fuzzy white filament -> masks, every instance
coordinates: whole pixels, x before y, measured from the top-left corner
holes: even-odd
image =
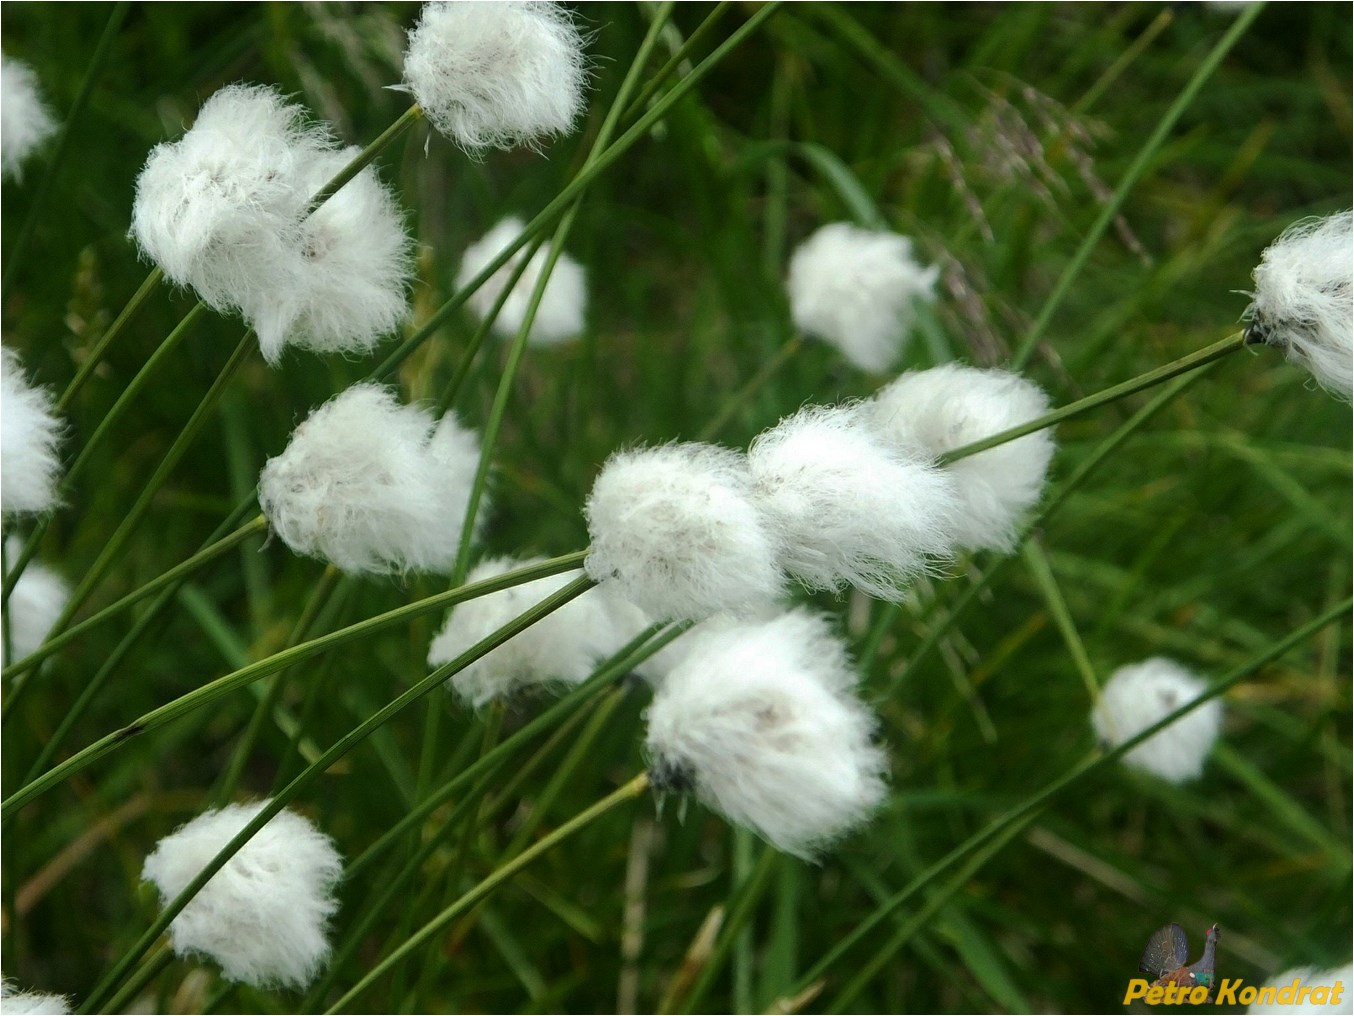
[[[342,859],[331,841],[303,816],[286,809],[275,816],[232,857],[172,921],[169,932],[175,955],[204,954],[220,965],[225,978],[259,987],[279,985],[302,988],[311,982],[329,955],[328,921],[339,907],[333,893],[342,873]],[[173,900],[235,835],[259,814],[266,801],[208,811],[161,840],[145,861],[142,877],[156,886],[163,906]]]
[[[575,685],[590,676],[599,662],[619,650],[646,626],[646,618],[637,608],[604,595],[600,590],[591,588],[450,678],[447,685],[476,708],[521,688],[556,681]],[[427,663],[434,667],[445,664],[580,576],[582,572],[574,571],[521,584],[459,604],[450,613],[445,624],[430,646]],[[545,559],[516,560],[506,558],[486,560],[469,573],[467,583],[484,581]]]
[[[55,401],[48,389],[33,386],[26,376],[17,354],[8,349],[2,349],[0,356],[0,510],[5,516],[46,512],[58,506],[56,487],[60,466],[57,447],[64,429],[62,421],[55,414]]]
[[[1101,691],[1101,696],[1092,713],[1092,724],[1100,740],[1112,748],[1142,732],[1175,710],[1198,698],[1207,689],[1207,684],[1174,661],[1159,657],[1116,670]],[[1150,772],[1174,784],[1198,777],[1221,728],[1222,703],[1214,697],[1122,756],[1125,765]]]
[[[6,653],[0,639],[0,667],[7,659],[22,660],[40,647],[45,640],[69,599],[69,588],[63,579],[45,566],[32,560],[13,587],[6,611],[12,658]],[[11,567],[21,554],[23,543],[17,536],[8,536],[5,543],[6,556]]]
[[[283,453],[267,462],[259,480],[260,504],[273,529],[295,553],[321,558],[350,573],[422,571],[446,572],[454,565],[479,455],[479,440],[449,413],[438,423],[426,410],[401,404],[392,390],[376,384],[356,384],[322,406],[297,428]]]
[[[560,254],[545,285],[528,338],[532,345],[555,345],[576,337],[583,331],[587,300],[586,278],[582,267],[566,254]],[[507,337],[514,337],[524,324],[530,301],[548,257],[547,247],[543,245],[533,256],[505,301],[493,325],[494,332]],[[525,224],[519,219],[510,217],[501,221],[482,238],[466,249],[456,280],[457,289],[462,289],[521,234]],[[490,314],[525,252],[520,250],[469,297],[468,306],[481,321]]]
[[[367,351],[405,317],[410,270],[409,241],[395,200],[369,166],[307,218],[308,202],[358,151],[338,149],[326,127],[309,122],[304,111],[270,88],[233,85],[219,90],[205,102],[193,127],[177,142],[160,144],[151,153],[137,183],[131,230],[143,252],[175,283],[192,287],[207,304],[221,312],[239,311],[258,336],[266,360],[275,364],[288,343],[323,352]]]
[[[410,31],[404,64],[405,83],[435,128],[472,153],[491,147],[510,148],[521,144],[534,145],[549,137],[569,133],[582,108],[586,77],[582,39],[567,9],[549,2],[473,2],[454,0],[426,4],[416,27]]]
[[[947,364],[927,370],[905,373],[874,396],[872,417],[876,429],[890,445],[930,459],[1042,416],[1049,410],[1049,398],[1039,387],[1019,375],[1006,371]],[[961,503],[953,531],[960,547],[1011,550],[1023,515],[1039,500],[1055,445],[1049,430],[1042,430],[946,465],[942,471],[954,482]]]
[[[1283,1016],[1287,1014],[1330,1014],[1351,1012],[1354,999],[1354,962],[1342,967],[1326,970],[1315,967],[1301,967],[1288,970],[1271,978],[1258,988],[1258,993],[1273,989],[1274,1002],[1258,1000],[1247,1007],[1247,1013],[1268,1016]],[[1298,1002],[1293,987],[1295,980],[1301,987],[1334,989],[1338,983],[1342,986],[1339,1003],[1334,1002],[1335,990],[1324,992],[1325,1002],[1308,1001]],[[1286,997],[1294,999],[1289,1002],[1279,1002],[1279,992],[1288,988]]]
[[[745,457],[727,449],[703,444],[687,443],[618,452],[608,458],[584,506],[592,547],[585,564],[587,574],[656,619],[702,619],[723,611],[743,613],[775,603],[785,579],[778,565],[775,540],[752,501],[752,486]]]
[[[810,588],[838,589],[848,583],[871,595],[889,600],[901,597],[908,581],[926,568],[930,560],[950,553],[957,498],[949,478],[919,457],[892,451],[873,434],[859,404],[830,407],[809,406],[754,439],[747,456],[757,505],[776,536],[783,568]]]
[[[805,858],[814,856],[846,832],[866,821],[884,798],[885,755],[872,739],[876,721],[853,694],[854,677],[846,651],[823,618],[796,610],[766,622],[712,624],[688,634],[685,655],[660,684],[648,712],[647,749],[652,760],[651,773],[657,789],[693,789],[701,799],[735,823],[749,826],[782,850]]]
[[[42,98],[34,70],[21,61],[0,57],[0,170],[5,178],[20,179],[23,162],[56,131],[56,121]]]
[[[787,285],[793,321],[800,330],[830,342],[853,364],[864,371],[879,372],[890,368],[899,358],[913,326],[915,301],[931,302],[939,267],[924,267],[913,259],[911,239],[898,234],[865,229],[846,223],[835,223],[820,228],[797,248],[790,261]]]
[[[1262,262],[1254,271],[1255,293],[1245,316],[1255,339],[1282,348],[1290,360],[1306,368],[1321,386],[1348,402],[1354,389],[1354,327],[1351,322],[1354,293],[1350,282],[1354,271],[1354,242],[1351,237],[1352,213],[1348,211],[1324,218],[1303,220],[1288,228],[1262,255]]]
[[[71,1012],[69,999],[63,996],[26,991],[17,991],[12,981],[5,979],[0,982],[0,1011],[7,1016],[65,1016]]]

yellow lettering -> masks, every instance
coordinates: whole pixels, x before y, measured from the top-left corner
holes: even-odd
[[[1331,991],[1331,995],[1329,1004],[1334,1005],[1340,1004],[1344,988],[1343,981],[1336,981]]]
[[[1127,1005],[1134,1000],[1144,997],[1147,992],[1150,983],[1146,979],[1140,978],[1133,978],[1128,983],[1124,997],[1123,1004]]]
[[[1278,990],[1276,998],[1277,1002],[1282,1005],[1290,1005],[1294,1004],[1295,995],[1301,983],[1300,978],[1295,978],[1290,984]]]
[[[1259,989],[1250,988],[1251,996],[1250,1002],[1242,999],[1247,1005],[1258,999],[1261,1004],[1272,1006],[1276,1004],[1276,997],[1277,989],[1273,986],[1266,986]],[[1243,990],[1242,994],[1244,997],[1245,993]]]
[[[1304,986],[1297,989],[1297,996],[1294,1003],[1299,1006],[1304,1005],[1311,989],[1308,987]]]
[[[1164,1005],[1173,1005],[1177,1004],[1177,985],[1173,982],[1169,982],[1165,985],[1164,994],[1162,1001]]]
[[[1164,988],[1155,984],[1148,991],[1144,1000],[1148,1005],[1156,1005],[1161,1004],[1164,994]]]
[[[1320,985],[1311,989],[1310,1001],[1312,1005],[1319,1005],[1323,1006],[1328,1004],[1331,988],[1325,985]]]
[[[1207,1001],[1209,990],[1206,985],[1199,985],[1190,990],[1188,1001],[1191,1005],[1202,1005]]]
[[[1223,978],[1219,985],[1216,999],[1217,1005],[1233,1005],[1237,1004],[1236,994],[1241,982],[1237,979]]]

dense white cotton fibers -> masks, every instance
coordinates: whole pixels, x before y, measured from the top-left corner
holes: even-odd
[[[707,444],[681,443],[617,452],[609,458],[595,482],[584,509],[592,547],[585,564],[587,574],[657,620],[702,619],[724,611],[746,613],[776,602],[785,581],[778,563],[775,539],[751,499],[753,487],[744,455]]]
[[[401,404],[391,389],[365,382],[351,387],[316,410],[297,428],[283,453],[267,462],[259,480],[259,502],[273,529],[294,552],[332,562],[346,572],[448,571],[454,565],[480,452],[478,438],[449,413],[438,423],[426,409]]]
[[[861,405],[853,404],[831,407],[809,406],[755,438],[747,454],[756,504],[777,540],[782,568],[810,588],[837,589],[848,583],[873,596],[892,600],[902,596],[908,582],[935,560],[951,553],[957,497],[949,479],[921,457],[888,448],[873,432]]]
[[[1019,375],[1002,370],[947,364],[926,370],[906,373],[878,392],[870,404],[873,425],[886,442],[899,449],[931,459],[1044,415],[1049,409],[1048,397],[1039,387]],[[960,499],[953,532],[958,545],[971,549],[1012,549],[1022,518],[1039,500],[1054,449],[1051,432],[1042,430],[943,466],[943,472],[953,483]]]
[[[56,121],[41,95],[35,73],[26,63],[10,58],[0,57],[0,170],[6,178],[20,179],[22,164],[56,131]]]
[[[822,617],[795,610],[768,621],[749,623],[712,623],[686,635],[685,656],[660,683],[648,712],[647,748],[651,759],[651,776],[657,789],[691,790],[734,823],[749,826],[785,852],[809,858],[867,819],[884,799],[886,758],[872,739],[876,721],[853,694],[854,676],[845,650]]]
[[[555,345],[576,337],[583,331],[587,302],[586,278],[582,267],[563,252],[557,260],[545,285],[528,338],[532,345]],[[548,259],[547,244],[536,251],[507,297],[494,322],[493,330],[504,337],[514,337],[524,324],[530,301]],[[463,257],[456,281],[458,290],[466,286],[522,233],[524,225],[520,219],[510,217],[501,221],[480,240],[468,247]],[[468,305],[481,321],[490,314],[525,253],[521,249],[469,296]]]
[[[930,302],[939,272],[937,266],[924,267],[913,259],[911,239],[895,233],[865,229],[843,222],[821,227],[797,248],[790,260],[787,285],[793,321],[798,328],[836,346],[848,360],[863,371],[883,372],[897,361],[910,334],[915,314],[914,301]]]
[[[71,1012],[69,999],[63,996],[29,991],[19,991],[11,980],[4,979],[0,981],[0,1011],[7,1016],[65,1016]]]
[[[203,954],[219,964],[226,978],[259,987],[284,986],[302,989],[312,981],[329,954],[328,924],[339,905],[333,894],[342,873],[342,859],[331,841],[303,816],[285,809],[268,821],[209,881],[174,919],[168,930],[175,955]],[[269,802],[262,801],[205,812],[160,841],[144,863],[142,878],[156,885],[162,905],[171,902],[202,870]]]
[[[1321,219],[1302,220],[1289,228],[1263,254],[1261,264],[1254,270],[1255,294],[1246,314],[1252,339],[1281,348],[1290,360],[1305,367],[1322,387],[1349,402],[1354,384],[1354,327],[1351,323],[1353,294],[1350,280],[1354,272],[1354,240],[1351,235],[1352,212],[1347,211]]]
[[[569,133],[582,107],[586,76],[581,37],[568,10],[555,3],[539,2],[453,0],[426,4],[416,27],[410,31],[404,66],[404,81],[435,128],[469,151],[536,144],[552,136]]]
[[[1104,687],[1092,714],[1092,724],[1099,738],[1111,748],[1139,734],[1175,710],[1196,699],[1207,689],[1207,684],[1175,661],[1159,657],[1116,670]],[[1122,756],[1125,765],[1150,772],[1170,782],[1179,783],[1198,777],[1221,729],[1222,703],[1214,697]]]
[[[5,611],[13,657],[6,653],[0,639],[0,667],[8,660],[22,660],[40,647],[64,609],[69,598],[69,588],[64,580],[52,570],[34,560],[29,563],[14,585]],[[11,569],[22,552],[23,541],[12,535],[6,538],[5,547],[7,560]]]
[[[0,353],[0,510],[5,516],[44,513],[58,505],[56,488],[60,465],[57,448],[64,429],[63,423],[55,413],[55,401],[49,390],[30,384],[16,353],[5,347]]]
[[[601,661],[615,653],[647,626],[646,618],[637,608],[608,596],[594,588],[581,594],[450,678],[447,685],[476,708],[523,687],[552,682],[575,684],[587,678]],[[456,605],[430,646],[427,663],[434,667],[444,665],[582,575],[578,570],[524,583]],[[467,575],[467,583],[481,582],[544,560],[500,558],[484,561]]]

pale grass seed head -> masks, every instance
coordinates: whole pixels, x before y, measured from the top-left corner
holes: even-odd
[[[633,606],[606,596],[595,588],[587,590],[448,679],[448,687],[476,708],[526,687],[557,682],[567,685],[580,683],[592,674],[600,662],[615,653],[647,626],[646,617]],[[444,665],[582,575],[580,570],[524,583],[456,605],[430,646],[427,663],[434,668]],[[483,562],[468,574],[467,583],[485,581],[545,559],[495,558]]]
[[[777,541],[782,568],[811,589],[838,589],[849,583],[869,595],[894,601],[903,595],[908,582],[950,553],[957,501],[952,482],[920,456],[889,448],[874,433],[859,403],[831,407],[809,406],[755,438],[747,454],[756,504]]]
[[[316,410],[297,428],[283,453],[267,462],[259,480],[260,504],[273,529],[295,553],[327,560],[348,573],[379,573],[415,571],[448,572],[454,565],[479,457],[479,440],[449,413],[438,423],[426,409],[401,404],[392,389],[366,382],[351,387]]]
[[[65,607],[70,595],[69,587],[63,579],[52,570],[34,560],[29,563],[12,589],[7,608],[9,632],[14,660],[22,660],[41,646]],[[11,567],[21,553],[24,542],[12,534],[5,541],[6,555]],[[0,667],[8,659],[0,639]]]
[[[885,797],[886,756],[873,739],[876,720],[854,695],[854,677],[846,651],[823,618],[797,609],[765,622],[714,622],[688,634],[684,657],[659,684],[648,712],[647,748],[656,789],[693,789],[701,800],[736,824],[751,828],[785,852],[810,859],[871,816]]]
[[[1348,403],[1354,386],[1354,327],[1351,322],[1354,297],[1351,278],[1354,273],[1354,241],[1351,236],[1351,211],[1347,211],[1319,219],[1305,219],[1289,227],[1263,254],[1261,264],[1254,270],[1255,292],[1245,315],[1252,339],[1282,348],[1289,360],[1307,369],[1322,387]]]
[[[1159,657],[1117,669],[1103,688],[1090,720],[1101,742],[1113,748],[1147,729],[1175,710],[1199,698],[1207,688],[1206,683],[1175,661]],[[1198,777],[1222,727],[1222,703],[1213,697],[1122,756],[1124,764],[1178,784]]]
[[[584,329],[587,304],[586,276],[582,267],[567,254],[560,254],[545,285],[528,338],[529,343],[537,346],[556,345],[577,337]],[[548,258],[548,242],[535,252],[505,301],[492,327],[497,334],[510,338],[517,335],[525,321],[530,301]],[[479,240],[465,250],[456,281],[457,290],[465,287],[521,234],[525,224],[515,216],[501,221]],[[490,314],[525,252],[521,249],[469,296],[468,307],[482,321]]]
[[[585,564],[588,575],[656,620],[699,620],[724,611],[744,614],[775,603],[782,591],[785,578],[778,564],[775,539],[752,501],[752,483],[744,455],[707,444],[683,443],[616,452],[607,460],[584,506],[592,547]]]
[[[35,72],[25,62],[0,56],[0,170],[5,178],[20,180],[22,165],[56,132],[56,120],[42,97]]]
[[[1049,409],[1049,398],[1037,385],[1010,371],[947,364],[926,370],[905,373],[876,394],[871,404],[873,426],[889,446],[930,459],[1044,415]],[[1010,550],[1014,545],[1022,519],[1040,498],[1055,445],[1047,428],[942,467],[958,494],[959,509],[955,517],[954,534],[958,545],[970,549]]]
[[[473,155],[488,149],[536,145],[553,136],[570,133],[582,108],[586,73],[582,39],[569,10],[555,3],[539,2],[453,0],[426,4],[415,28],[410,31],[404,66],[404,81],[434,127]]]
[[[899,234],[866,229],[843,222],[821,227],[797,248],[790,260],[787,287],[793,321],[798,329],[831,343],[854,365],[865,372],[882,372],[898,361],[913,328],[916,302],[928,303],[934,299],[934,287],[940,271],[936,266],[924,267],[912,258],[912,240]]]
[[[4,979],[0,981],[0,1011],[7,1016],[65,1016],[71,1012],[69,999],[64,996],[27,991],[18,991],[12,980]]]
[[[61,466],[57,451],[65,426],[55,412],[55,399],[48,389],[31,384],[16,353],[5,347],[0,353],[0,502],[0,512],[7,518],[18,515],[45,513],[58,507],[57,482]]]

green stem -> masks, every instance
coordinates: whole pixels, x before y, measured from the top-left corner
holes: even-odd
[[[420,106],[415,103],[409,108],[369,144],[350,162],[312,196],[301,217],[308,217],[366,168],[407,131],[422,120],[424,115]]]
[[[109,1013],[126,1013],[141,991],[167,968],[174,959],[174,954],[167,943],[162,943],[157,949],[127,981],[119,992],[111,999],[103,1011]]]
[[[144,305],[163,280],[163,271],[157,266],[147,276],[138,289],[93,348],[83,359],[75,375],[57,400],[55,406],[57,413],[63,413],[101,362],[108,349]]]
[[[628,119],[640,111],[667,79],[694,50],[696,46],[715,26],[730,6],[729,0],[721,0],[664,64],[646,83],[644,88],[625,111],[624,118]]]
[[[806,340],[802,334],[796,333],[777,350],[762,366],[725,404],[717,415],[699,432],[698,440],[707,442],[714,440],[740,409],[787,363],[803,348]]]
[[[1098,698],[1100,684],[1080,634],[1077,629],[1069,608],[1054,575],[1046,553],[1037,540],[1026,540],[1022,548],[1022,556],[1043,596],[1059,630],[1076,669],[1082,679],[1088,698],[1088,704],[1094,705]]]
[[[1174,20],[1175,12],[1166,6],[1147,27],[1115,60],[1069,111],[1071,117],[1079,117],[1095,104],[1122,74]]]

